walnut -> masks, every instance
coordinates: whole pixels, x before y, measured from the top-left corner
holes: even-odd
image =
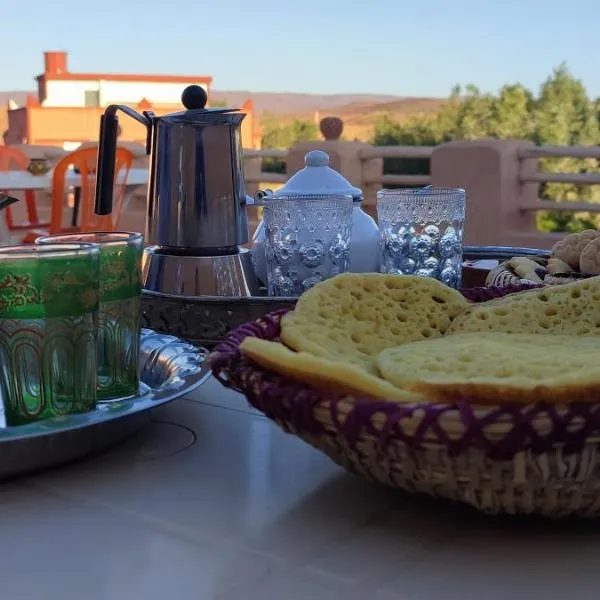
[[[600,237],[600,232],[593,230],[585,230],[579,233],[569,235],[564,238],[555,244],[552,249],[551,254],[552,258],[557,258],[565,262],[573,269],[579,269],[580,256],[585,247],[593,240]]]
[[[579,266],[582,273],[596,274],[600,274],[600,236],[587,244],[581,253]]]

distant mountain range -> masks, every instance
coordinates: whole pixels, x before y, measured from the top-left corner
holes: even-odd
[[[435,113],[443,103],[445,99],[435,98],[404,97],[389,95],[367,94],[334,94],[330,95],[268,92],[233,91],[211,90],[211,97],[216,101],[225,102],[230,106],[241,106],[248,98],[252,98],[255,110],[258,115],[271,114],[284,123],[296,118],[313,120],[318,112],[319,117],[334,115],[344,119],[346,136],[364,139],[370,137],[375,120],[380,116],[386,114],[400,122],[416,114]],[[7,102],[12,98],[19,106],[25,103],[27,95],[37,93],[33,91],[0,91],[0,128],[3,123]],[[5,130],[1,128],[0,134]]]
[[[37,92],[29,91],[0,91],[0,106],[5,105],[9,100],[13,99],[16,103],[20,105],[24,104],[28,95],[37,94]]]
[[[224,102],[231,106],[240,106],[251,96],[257,114],[270,113],[277,115],[303,115],[321,111],[327,112],[344,107],[345,110],[353,110],[379,105],[383,107],[387,105],[392,106],[398,103],[409,103],[434,101],[440,102],[436,99],[402,97],[391,95],[365,94],[332,94],[328,95],[278,92],[260,92],[211,90],[211,96],[215,101]],[[12,98],[17,104],[24,104],[28,95],[36,95],[35,91],[20,91],[0,91],[0,105],[5,104]]]
[[[295,93],[273,92],[227,91],[211,90],[211,97],[217,101],[223,101],[232,106],[239,106],[251,96],[255,110],[258,114],[271,113],[275,115],[288,114],[300,114],[332,109],[343,106],[359,103],[374,104],[395,101],[400,97],[389,95],[354,94],[336,94],[328,95]]]

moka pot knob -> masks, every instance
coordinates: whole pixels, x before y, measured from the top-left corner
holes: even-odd
[[[181,100],[184,107],[189,110],[195,110],[204,109],[207,103],[208,99],[207,93],[204,88],[198,85],[190,85],[184,89],[181,96]]]

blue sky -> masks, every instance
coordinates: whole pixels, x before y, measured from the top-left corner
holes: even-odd
[[[506,82],[520,82],[536,90],[553,68],[565,60],[574,75],[582,79],[591,95],[600,97],[600,0],[585,0],[305,0],[296,3],[289,0],[165,0],[79,1],[67,0],[30,0],[23,2],[0,0],[3,49],[0,58],[0,90],[34,89],[33,76],[43,71],[43,50],[68,50],[70,71],[213,75],[215,89],[323,93],[368,92],[423,96],[445,96],[455,83],[474,83],[485,91],[493,91]]]

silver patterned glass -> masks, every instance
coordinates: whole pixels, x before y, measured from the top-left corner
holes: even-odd
[[[465,190],[457,188],[438,188],[429,186],[424,188],[415,189],[382,190],[377,193],[377,212],[380,231],[380,271],[384,273],[408,274],[435,278],[456,289],[461,286],[463,236],[465,216]]]
[[[139,349],[140,327],[141,262],[143,247],[143,237],[140,233],[120,232],[92,232],[57,235],[37,239],[35,244],[84,242],[97,245],[100,253],[99,285],[98,334],[98,363],[97,398],[99,402],[120,399],[136,394],[139,387]]]
[[[99,266],[99,252],[97,247],[89,244],[58,244],[39,247],[29,245],[0,248],[0,392],[7,426],[14,426],[52,417],[56,417],[93,410],[96,404],[96,320],[98,308]]]
[[[270,296],[298,296],[319,282],[349,270],[349,252],[351,239],[353,200],[350,195],[316,194],[296,196],[288,195],[267,200],[263,204],[263,216],[265,227],[265,249],[267,265],[268,292]]]

